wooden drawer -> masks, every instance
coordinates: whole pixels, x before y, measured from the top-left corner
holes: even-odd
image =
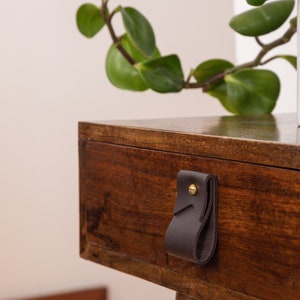
[[[300,148],[296,140],[296,126],[291,115],[284,115],[276,119],[272,117],[248,118],[233,117],[221,118],[200,118],[190,119],[110,122],[96,123],[79,123],[80,178],[81,257],[162,285],[196,299],[299,299],[300,291],[300,157]],[[179,170],[191,170],[216,175],[218,179],[218,246],[213,258],[205,267],[166,254],[163,241],[166,230],[172,218],[176,195],[176,180]],[[280,126],[284,127],[285,137],[280,139]],[[294,134],[288,132],[287,128],[294,129]],[[243,125],[248,132],[243,131]]]

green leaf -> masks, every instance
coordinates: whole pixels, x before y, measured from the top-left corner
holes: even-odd
[[[114,44],[109,49],[106,59],[106,72],[109,79],[112,84],[119,88],[128,90],[137,91],[143,91],[149,88],[140,75],[137,69],[127,61]],[[148,59],[133,46],[129,40],[126,34],[121,38],[121,44],[128,53],[136,62],[140,62],[144,61]],[[151,58],[157,58],[161,56],[157,48]]]
[[[279,55],[278,57],[286,60],[287,61],[297,70],[297,58],[296,56],[288,55]]]
[[[271,113],[274,108],[280,92],[280,82],[278,77],[274,72],[267,70],[262,70],[244,69],[232,74],[225,76],[226,88],[226,96],[232,107],[236,110],[238,114],[250,115],[265,114]]]
[[[124,25],[127,35],[133,45],[142,53],[149,58],[154,54],[156,48],[155,39],[154,33],[150,23],[141,13],[134,8],[130,7],[122,7],[121,12]]]
[[[220,59],[211,59],[213,60],[208,60],[198,65],[196,69],[192,71],[192,74],[197,81],[197,82],[201,83],[206,81],[210,79],[214,76],[225,71],[225,70],[229,69],[233,67],[233,64],[228,61]]]
[[[280,92],[280,82],[276,74],[267,70],[262,70],[244,69],[233,74],[227,75],[224,81],[216,84],[209,89],[207,93],[214,97],[218,98],[224,107],[230,112],[235,114],[252,115],[269,114],[273,109]]]
[[[177,92],[181,91],[184,85],[184,77],[180,61],[177,55],[170,55],[163,57],[136,64],[135,66],[146,83],[151,89],[157,92],[162,93]]]
[[[255,6],[259,6],[265,3],[267,0],[247,0],[247,3],[250,5]]]
[[[100,8],[92,4],[86,3],[88,4],[85,4],[81,5],[77,11],[76,18],[77,26],[80,32],[85,36],[89,38],[93,37],[96,34],[100,31],[105,24],[103,18],[100,13]]]
[[[259,7],[249,10],[238,15],[233,17],[229,23],[232,28],[237,32],[243,35],[248,36],[260,36],[271,32],[275,30],[281,26],[287,19],[291,13],[293,9],[294,5],[294,0],[281,0],[268,3]]]
[[[224,107],[224,108],[230,112],[235,114],[239,114],[239,112],[234,106],[234,105],[228,97],[227,90],[227,84],[223,81],[221,82],[216,84],[211,87],[207,91],[208,94],[218,99]]]

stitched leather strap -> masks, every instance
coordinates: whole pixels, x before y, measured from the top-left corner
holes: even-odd
[[[177,182],[177,196],[174,211],[174,215],[167,229],[164,242],[166,251],[171,255],[203,265],[209,262],[215,251],[217,240],[217,180],[216,176],[192,171],[183,170],[178,173]],[[189,193],[189,186],[194,183],[197,187],[197,192],[194,196]]]

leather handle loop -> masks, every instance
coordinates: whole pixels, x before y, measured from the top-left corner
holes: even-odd
[[[166,232],[164,242],[166,252],[171,255],[203,265],[208,263],[212,257],[215,251],[217,242],[217,180],[216,176],[192,171],[182,170],[178,173],[177,182],[177,196],[174,210],[174,214]],[[196,186],[197,191],[194,195],[189,192],[189,187],[192,185]]]

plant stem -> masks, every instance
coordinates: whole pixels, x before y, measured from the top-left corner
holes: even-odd
[[[213,77],[206,81],[198,83],[191,83],[188,81],[186,81],[185,86],[186,89],[190,89],[201,88],[206,91],[214,84],[219,82],[223,80],[226,75],[231,74],[245,68],[253,68],[258,66],[263,65],[272,60],[279,57],[275,56],[263,62],[261,61],[267,53],[273,49],[281,45],[288,43],[296,32],[298,28],[291,23],[288,29],[282,37],[268,44],[264,44],[260,41],[258,37],[255,38],[257,42],[261,47],[261,49],[257,55],[254,60],[242,64],[215,75]]]
[[[116,47],[127,61],[132,65],[134,65],[136,62],[129,54],[126,50],[122,45],[121,43],[121,39],[117,37],[117,36],[112,25],[112,18],[115,14],[115,13],[119,11],[120,7],[119,7],[116,9],[109,15],[107,5],[108,0],[102,0],[102,6],[100,12],[103,17],[105,24],[106,24],[113,42]]]

